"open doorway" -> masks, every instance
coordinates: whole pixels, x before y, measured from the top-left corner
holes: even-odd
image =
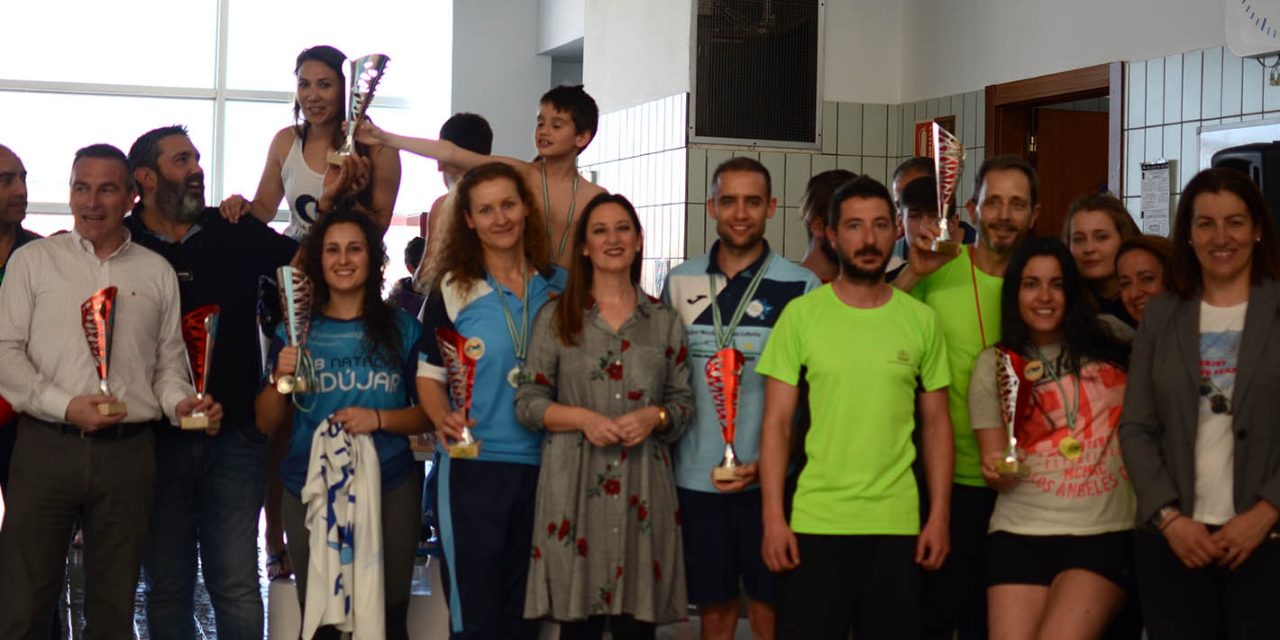
[[[1123,101],[1123,63],[1116,62],[986,87],[986,155],[1017,154],[1031,162],[1039,174],[1039,200],[1042,210],[1034,232],[1043,236],[1061,236],[1063,219],[1069,203],[1084,193],[1102,191],[1121,192],[1121,146]]]

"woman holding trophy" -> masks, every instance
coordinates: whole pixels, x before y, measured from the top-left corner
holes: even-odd
[[[354,154],[337,156],[334,151],[343,148],[347,135],[343,120],[361,116],[365,112],[352,113],[358,87],[351,86],[352,95],[348,95],[348,79],[344,67],[347,61],[345,54],[332,46],[320,45],[305,49],[297,56],[294,73],[297,79],[293,125],[280,129],[270,144],[266,164],[252,202],[237,194],[228,197],[220,206],[223,216],[234,221],[248,212],[264,222],[272,221],[283,197],[290,211],[290,220],[285,234],[301,241],[313,224],[344,201],[354,198],[354,207],[369,214],[383,233],[389,225],[400,182],[401,170],[398,151],[389,147],[356,145]],[[372,97],[372,87],[366,91]]]
[[[1098,638],[1123,607],[1132,579],[1133,492],[1121,456],[1117,431],[1126,381],[1129,329],[1118,321],[1100,319],[1092,307],[1073,257],[1061,240],[1032,237],[1014,251],[1002,287],[1002,340],[978,354],[969,391],[970,414],[982,453],[984,479],[999,492],[990,524],[987,546],[988,617],[992,638],[1063,637]]]
[[[287,334],[300,335],[306,349],[291,342],[273,354],[268,382],[256,399],[255,407],[262,430],[269,432],[283,425],[291,425],[289,448],[282,465],[284,526],[297,580],[300,605],[305,608],[309,568],[308,506],[301,498],[309,474],[314,434],[322,424],[339,426],[353,436],[372,436],[381,482],[381,526],[387,638],[407,638],[406,619],[412,569],[420,524],[422,474],[409,449],[408,435],[426,430],[428,423],[422,411],[414,406],[410,382],[421,328],[413,317],[384,303],[380,296],[386,257],[380,231],[368,216],[338,209],[318,222],[303,247],[302,269],[292,298],[284,301],[286,310],[281,325],[292,325]],[[319,637],[338,637],[331,628],[322,628]],[[286,326],[276,331],[279,341],[285,340]],[[314,365],[300,368],[299,363],[310,361]]]
[[[456,187],[452,208],[443,222],[443,241],[428,268],[435,285],[422,310],[424,333],[417,380],[422,406],[439,433],[436,463],[437,508],[444,551],[452,630],[455,638],[537,638],[540,625],[522,618],[543,435],[520,427],[514,409],[515,391],[523,375],[532,321],[540,307],[563,290],[566,272],[550,263],[544,221],[524,181],[510,165],[489,162],[469,170]]]
[[[687,616],[680,520],[669,447],[682,436],[691,418],[692,400],[683,325],[678,315],[639,289],[643,239],[639,220],[633,206],[620,195],[599,195],[588,203],[573,234],[571,271],[564,295],[546,304],[534,322],[529,355],[516,399],[516,413],[522,425],[545,434],[535,513],[525,617],[559,620],[562,639],[600,638],[607,623],[614,639],[653,638],[656,625]]]

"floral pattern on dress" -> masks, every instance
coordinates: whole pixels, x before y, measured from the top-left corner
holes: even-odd
[[[670,448],[688,427],[692,401],[683,326],[675,312],[642,296],[633,315],[616,332],[602,320],[594,306],[586,311],[583,333],[575,347],[562,346],[554,329],[555,302],[545,305],[534,322],[526,364],[532,375],[517,391],[517,415],[524,426],[541,430],[543,416],[552,402],[587,408],[612,418],[653,404],[667,409],[669,428],[630,448],[617,444],[596,448],[578,431],[545,434],[536,508],[535,559],[530,565],[525,608],[526,617],[573,621],[596,615],[630,614],[640,621],[666,623],[687,617],[682,540]]]

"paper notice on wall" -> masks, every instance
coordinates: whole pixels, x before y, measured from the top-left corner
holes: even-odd
[[[1171,167],[1170,160],[1152,163],[1142,163],[1140,227],[1143,233],[1168,237],[1170,231],[1169,212],[1172,192],[1170,183]]]

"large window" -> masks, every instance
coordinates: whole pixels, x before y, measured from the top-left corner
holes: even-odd
[[[253,0],[126,0],[96,4],[79,0],[44,0],[15,4],[6,11],[7,34],[0,41],[0,139],[22,157],[29,174],[29,213],[26,226],[43,233],[69,228],[67,183],[74,150],[94,142],[109,142],[126,151],[139,134],[157,126],[185,123],[203,157],[208,202],[215,205],[232,192],[253,197],[273,133],[292,123],[293,67],[297,53],[307,46],[329,43],[353,57],[375,52],[391,56],[385,81],[380,85],[371,116],[388,129],[432,137],[450,113],[452,0],[365,0],[361,2],[313,0],[307,3],[260,2]],[[395,263],[410,233],[411,217],[425,210],[444,189],[435,163],[405,153],[394,227],[387,240]]]

